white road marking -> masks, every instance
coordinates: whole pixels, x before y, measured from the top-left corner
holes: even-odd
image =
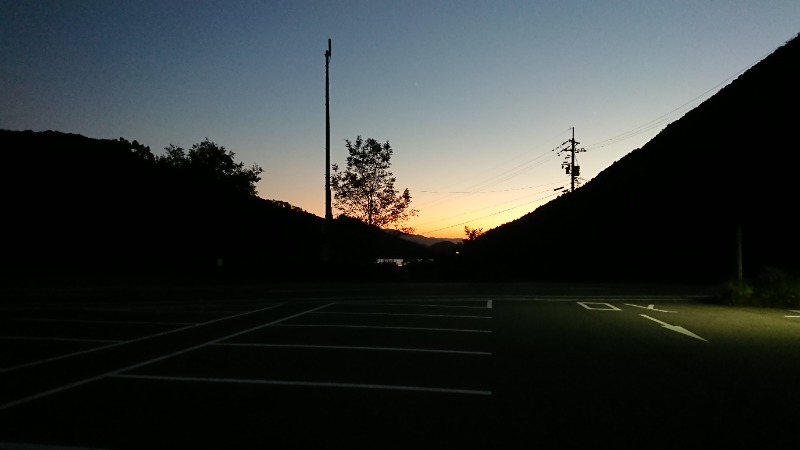
[[[375,305],[386,306],[405,306],[420,307],[443,308],[450,308],[473,309],[485,309],[484,306],[455,305],[429,304],[403,303],[371,303],[367,304],[363,304],[371,306]]]
[[[492,333],[491,330],[459,329],[445,328],[410,327],[398,326],[380,326],[358,325],[346,325],[324,324],[280,324],[275,327],[307,327],[330,328],[354,328],[377,329],[402,330],[434,331],[447,332],[487,333]]]
[[[487,319],[491,319],[491,316],[454,315],[432,314],[402,313],[374,312],[354,312],[332,311],[324,311],[313,313],[316,314],[345,315],[374,315],[397,316],[431,317],[463,318]]]
[[[707,340],[691,332],[680,326],[671,325],[666,323],[659,320],[643,314],[639,315],[660,324],[665,328],[685,335],[705,342],[709,342]]]
[[[609,303],[595,302],[575,302],[578,304],[589,310],[608,311],[622,311],[621,309]],[[603,308],[596,308],[589,305],[603,305],[607,306]]]
[[[8,372],[26,367],[36,366],[37,365],[85,354],[116,347],[134,342],[137,342],[174,333],[196,327],[209,324],[223,320],[232,319],[235,317],[244,316],[248,314],[252,314],[281,306],[280,304],[265,307],[263,308],[223,317],[205,322],[197,323],[191,325],[141,337],[127,341],[119,341],[111,344],[56,356],[13,366],[0,369],[0,373]]]
[[[64,391],[96,381],[100,380],[109,376],[111,373],[85,379],[35,394],[29,396],[24,398],[13,401],[0,405],[0,411],[14,407],[31,401]]]
[[[492,391],[488,390],[457,389],[414,386],[370,384],[348,383],[316,382],[281,380],[253,379],[212,378],[190,377],[156,376],[136,375],[130,375],[120,374],[118,375],[113,375],[114,378],[148,380],[175,381],[200,382],[241,384],[250,384],[307,387],[338,388],[372,389],[381,390],[392,390],[471,395],[477,395],[488,396],[492,395]]]
[[[691,299],[704,299],[708,296],[695,296],[689,295],[683,296],[635,295],[621,295],[617,296],[611,295],[599,295],[594,297],[585,295],[562,296],[552,295],[554,296],[534,295],[525,297],[504,297],[504,299],[519,301],[526,301],[539,302],[543,301],[550,302],[572,302],[578,299],[584,299],[591,298],[598,301],[604,300],[609,301],[639,301],[656,300],[660,303],[670,302],[673,303],[681,303]]]
[[[52,337],[28,336],[0,336],[0,340],[22,340],[45,341],[58,341],[71,342],[94,343],[113,343],[126,342],[128,341],[114,340],[94,339],[74,338]]]
[[[411,348],[379,347],[354,346],[318,345],[290,344],[276,344],[254,343],[219,343],[214,346],[262,347],[271,348],[289,348],[312,349],[354,350],[381,351],[413,352],[430,353],[460,354],[469,355],[481,355],[492,356],[491,352],[467,351],[435,349]]]
[[[0,368],[0,373],[7,372],[50,362],[90,353],[144,340],[162,336],[181,331],[245,315],[256,313],[277,307],[282,305],[278,304],[267,307],[212,320],[158,333],[151,335],[141,337],[126,341],[119,341],[107,345],[70,353],[39,360],[5,368]]]
[[[48,445],[28,443],[6,442],[0,442],[0,449],[27,450],[103,450],[98,448],[55,445]]]
[[[646,307],[641,305],[633,304],[628,304],[626,303],[627,306],[630,306],[649,310],[658,312],[669,313],[676,313],[676,311],[668,311],[666,310],[656,309],[654,304],[651,304]]]
[[[487,303],[486,308],[488,309],[492,309],[493,300],[488,300]]]
[[[245,330],[241,331],[194,346],[158,357],[116,370],[51,389],[0,405],[0,411],[26,403],[96,381],[112,376],[118,375],[124,372],[132,370],[166,359],[176,356],[210,345],[285,321],[332,305],[328,304],[315,308]],[[282,305],[273,305],[273,306],[237,315],[240,316],[274,308]],[[224,320],[224,318],[214,320],[213,322]]]
[[[142,321],[125,321],[103,320],[75,319],[64,319],[42,318],[15,318],[14,321],[39,322],[71,323],[102,324],[136,325],[157,325],[180,326],[193,325],[197,322],[164,322]]]

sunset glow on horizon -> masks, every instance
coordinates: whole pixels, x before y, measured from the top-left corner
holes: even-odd
[[[577,155],[584,183],[647,141],[800,32],[800,2],[571,1],[489,2],[468,1],[222,2],[68,2],[49,0],[26,2],[0,0],[0,16],[3,93],[0,97],[0,129],[68,132],[93,138],[137,140],[159,155],[170,143],[186,148],[207,138],[231,151],[247,166],[256,163],[265,170],[257,187],[261,197],[290,203],[322,218],[325,214],[325,50],[332,39],[330,70],[331,163],[344,164],[346,157],[345,140],[360,136],[392,143],[392,167],[398,191],[408,188],[419,214],[406,224],[427,237],[464,238],[464,227],[487,230],[519,218],[560,195],[570,184],[557,151],[573,134],[585,152]]]

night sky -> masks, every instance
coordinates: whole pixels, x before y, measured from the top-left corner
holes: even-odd
[[[343,166],[347,155],[343,140],[360,136],[391,142],[397,189],[409,188],[420,215],[408,224],[429,237],[464,237],[464,226],[488,229],[524,215],[557,195],[555,189],[569,182],[553,149],[572,135],[589,151],[579,155],[582,176],[587,181],[653,136],[800,32],[799,1],[329,1],[99,1],[0,0],[0,129],[69,132],[94,138],[139,140],[159,155],[169,143],[188,148],[206,137],[236,154],[236,160],[265,168],[258,189],[260,197],[285,201],[324,217],[325,129],[325,49],[332,38],[331,83],[331,160]]]

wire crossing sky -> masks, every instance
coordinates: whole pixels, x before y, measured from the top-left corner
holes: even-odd
[[[330,63],[331,162],[343,164],[347,155],[344,140],[360,136],[391,142],[397,189],[409,188],[419,215],[409,225],[425,236],[462,238],[465,227],[488,229],[516,219],[555,197],[569,181],[554,150],[572,134],[587,152],[577,155],[584,182],[649,139],[800,32],[800,1],[750,1],[612,1],[212,1],[0,0],[0,129],[57,130],[97,138],[138,140],[159,154],[171,143],[187,148],[207,138],[235,153],[238,161],[265,168],[258,189],[260,197],[285,201],[324,218],[325,210],[325,53],[329,37],[334,50]]]

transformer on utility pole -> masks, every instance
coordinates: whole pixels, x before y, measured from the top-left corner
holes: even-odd
[[[568,152],[561,166],[565,171],[567,175],[570,175],[570,192],[574,191],[576,182],[580,183],[579,177],[580,175],[580,166],[576,165],[575,153],[585,152],[586,150],[582,148],[575,148],[580,143],[575,140],[575,131],[573,126],[572,129],[572,138],[564,142],[554,150],[558,150],[558,155]]]

